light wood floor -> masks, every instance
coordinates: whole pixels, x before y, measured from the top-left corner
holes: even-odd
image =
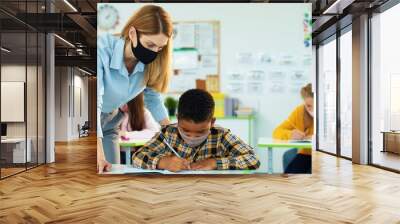
[[[5,168],[1,168],[1,178],[4,178],[18,173],[21,172],[25,171],[26,169],[24,165],[20,165],[21,166],[13,168],[15,167],[8,168],[10,167]],[[31,169],[37,166],[36,164],[28,164],[27,169]]]
[[[398,154],[387,152],[383,152],[376,150],[378,151],[374,151],[373,158],[373,163],[376,164],[394,169],[399,170],[400,170],[400,155]]]
[[[353,165],[348,161],[320,153],[313,154],[313,175],[292,175],[288,177],[263,175],[259,176],[175,176],[99,176],[95,173],[96,147],[95,138],[87,138],[83,141],[66,144],[57,144],[56,163],[40,167],[4,180],[0,181],[0,223],[135,223],[308,223],[366,223],[377,224],[400,223],[400,175],[372,167]]]
[[[2,178],[5,177],[12,175],[25,170],[25,166],[24,168],[1,168],[1,176]]]

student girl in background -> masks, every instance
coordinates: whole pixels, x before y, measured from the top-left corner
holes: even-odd
[[[112,163],[120,163],[120,157],[118,144],[120,127],[124,114],[119,108],[143,92],[146,106],[156,120],[162,125],[169,124],[168,114],[163,104],[160,94],[166,91],[171,71],[172,39],[173,27],[171,19],[168,13],[162,7],[151,5],[147,5],[142,7],[136,12],[132,16],[125,25],[120,35],[114,35],[108,34],[98,38],[97,47],[97,78],[98,84],[97,113],[98,117],[97,130],[98,135],[97,148],[97,164],[98,172],[109,171]]]
[[[124,117],[122,121],[120,129],[121,129],[121,137],[128,139],[133,139],[137,138],[140,139],[147,138],[151,138],[154,134],[160,130],[160,125],[156,122],[148,109],[144,105],[144,94],[140,92],[140,94],[123,106],[121,109],[124,113]]]
[[[302,98],[304,102],[300,105],[295,108],[286,120],[281,123],[273,132],[273,139],[290,140],[311,140],[312,138],[314,127],[314,98],[311,83],[309,83],[301,89],[300,93]],[[311,149],[293,149],[286,151],[283,157],[284,173],[311,173]]]

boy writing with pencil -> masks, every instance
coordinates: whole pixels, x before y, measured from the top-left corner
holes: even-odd
[[[196,89],[192,89],[185,92],[179,99],[177,119],[179,123],[167,125],[139,150],[132,157],[134,166],[146,169],[163,169],[175,172],[182,170],[212,170],[216,169],[220,170],[237,169],[256,169],[261,165],[252,148],[232,133],[227,129],[214,126],[215,118],[213,117],[215,104],[213,98],[207,91]]]

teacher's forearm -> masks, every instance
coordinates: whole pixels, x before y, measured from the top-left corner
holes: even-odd
[[[97,138],[97,160],[105,160],[104,150],[103,149],[102,138]]]

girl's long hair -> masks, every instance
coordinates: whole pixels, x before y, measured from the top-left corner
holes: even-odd
[[[128,107],[129,121],[128,121],[132,129],[132,131],[140,131],[144,129],[145,124],[145,120],[144,113],[145,115],[144,104],[144,96],[142,91],[140,94],[135,97],[135,98],[128,102]]]
[[[302,87],[300,93],[303,99],[310,97],[313,98],[314,96],[313,92],[312,91],[312,87],[311,83],[308,83],[306,86]],[[306,130],[313,127],[314,123],[313,124],[314,120],[313,118],[304,108],[304,126],[305,130]]]

